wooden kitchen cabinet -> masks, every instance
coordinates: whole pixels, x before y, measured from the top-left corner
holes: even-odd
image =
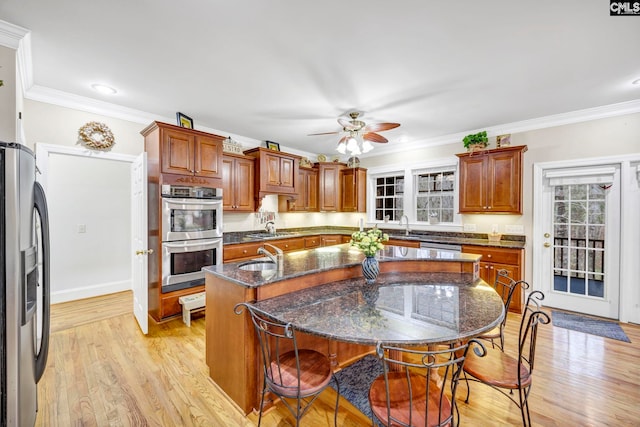
[[[318,165],[319,205],[319,211],[330,211],[337,212],[341,211],[342,186],[341,177],[341,172],[345,166],[345,164],[336,162],[321,162],[316,164]]]
[[[281,249],[285,252],[305,249],[305,237],[295,237],[293,238],[270,240],[266,240],[255,242],[243,243],[224,245],[223,254],[223,259],[224,263],[252,259],[263,256],[264,255],[258,253],[258,249],[266,243],[273,245]],[[267,249],[271,252],[272,252],[272,249]]]
[[[460,188],[459,193],[459,213],[501,213],[522,214],[522,173],[523,155],[528,146],[514,146],[488,150],[475,151],[470,153],[457,154],[460,160],[459,177]]]
[[[364,168],[344,168],[341,175],[342,185],[342,193],[341,212],[366,212],[366,186],[367,170]]]
[[[398,246],[415,248],[419,248],[420,246],[420,242],[418,241],[411,240],[395,239],[391,238],[386,242],[383,244],[387,245]]]
[[[145,145],[159,144],[160,170],[161,174],[168,174],[191,177],[222,178],[222,157],[223,137],[194,130],[159,122],[154,122],[141,132],[145,139]]]
[[[318,211],[318,168],[301,167],[300,165],[298,175],[299,178],[297,187],[298,193],[296,197],[288,196],[279,196],[279,212],[314,212]]]
[[[256,158],[255,171],[255,195],[260,199],[266,195],[271,194],[279,194],[297,196],[297,191],[298,173],[300,156],[299,156],[258,147],[253,149],[245,151],[245,155]]]
[[[343,236],[341,235],[323,235],[321,238],[321,246],[329,246],[341,244],[343,243]]]
[[[471,245],[462,245],[462,252],[467,253],[478,254],[482,256],[480,260],[480,277],[491,286],[494,286],[497,273],[501,268],[507,270],[509,277],[517,281],[523,280],[524,272],[524,249],[516,248],[506,248],[490,247]],[[509,307],[509,311],[518,313],[522,313],[524,302],[525,293],[519,286],[515,292]]]
[[[254,158],[236,154],[223,154],[222,165],[223,210],[234,212],[253,212],[255,209],[254,186]]]
[[[304,248],[306,249],[310,249],[320,247],[321,243],[321,236],[313,236],[311,237],[305,237],[304,240]]]

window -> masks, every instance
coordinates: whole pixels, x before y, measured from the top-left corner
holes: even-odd
[[[404,186],[405,180],[404,175],[380,177],[375,178],[375,221],[384,221],[385,219],[393,221],[398,221],[404,213]]]
[[[455,185],[456,177],[454,169],[446,171],[417,173],[415,175],[415,200],[416,212],[415,219],[419,222],[444,223],[454,223],[454,217]]]
[[[388,168],[369,169],[369,200],[368,204],[369,222],[399,222],[403,214],[407,216],[410,223],[416,225],[428,225],[461,226],[461,216],[458,212],[458,184],[457,159],[444,159],[440,161],[411,165],[402,170]]]

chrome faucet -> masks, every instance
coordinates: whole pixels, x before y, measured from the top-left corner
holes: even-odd
[[[273,245],[266,243],[264,243],[263,247],[257,249],[257,253],[262,254],[269,258],[271,261],[277,265],[277,271],[281,272],[283,269],[283,260],[284,256],[283,251],[279,248]],[[274,250],[275,254],[273,254],[266,249],[267,246]]]
[[[399,226],[402,226],[403,219],[407,220],[406,221],[405,234],[407,237],[409,234],[409,221],[407,216],[406,215],[402,215],[399,221]]]
[[[276,233],[276,227],[274,222],[272,221],[268,221],[265,226],[265,230],[270,234],[275,235]]]

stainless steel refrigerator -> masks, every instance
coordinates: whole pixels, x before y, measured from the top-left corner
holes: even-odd
[[[46,203],[43,189],[35,180],[36,169],[34,152],[21,144],[0,142],[0,300],[0,385],[1,389],[0,426],[32,427],[35,423],[37,410],[37,384],[45,369],[49,340],[49,233]]]

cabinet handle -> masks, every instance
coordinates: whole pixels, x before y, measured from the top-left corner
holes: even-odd
[[[492,258],[492,256],[493,255],[489,254],[488,253],[487,258]]]

